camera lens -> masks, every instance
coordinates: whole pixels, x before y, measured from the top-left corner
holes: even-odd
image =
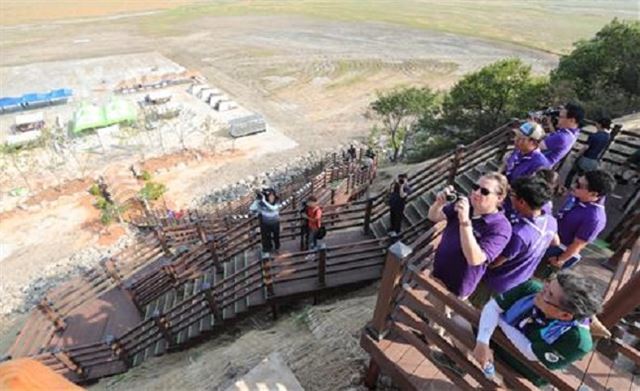
[[[455,193],[450,193],[446,195],[446,201],[450,203],[453,202],[455,202],[458,198],[458,197],[457,193],[453,192]]]

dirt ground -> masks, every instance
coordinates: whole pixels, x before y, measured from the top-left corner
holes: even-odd
[[[174,24],[171,18],[154,20],[155,14],[119,15],[125,4],[127,12],[144,12],[170,6],[168,1],[125,2],[102,0],[77,8],[78,2],[61,1],[49,8],[42,8],[55,3],[38,0],[29,1],[30,9],[25,13],[24,2],[4,0],[2,6],[4,24],[0,28],[0,67],[73,59],[88,59],[112,55],[155,52],[186,68],[202,72],[210,82],[248,109],[261,113],[270,125],[296,145],[270,153],[268,146],[270,132],[243,140],[247,145],[242,156],[221,155],[186,165],[177,165],[156,178],[170,187],[168,196],[177,207],[185,206],[195,196],[273,167],[308,151],[331,147],[357,139],[364,140],[373,122],[362,117],[377,91],[403,84],[428,85],[437,89],[446,89],[465,73],[504,57],[519,56],[538,73],[545,73],[557,63],[557,55],[511,44],[380,22],[323,20],[296,15],[270,15],[206,16]],[[222,384],[220,378],[250,368],[281,342],[293,371],[312,389],[338,389],[338,385],[349,384],[354,369],[336,358],[336,379],[328,379],[325,371],[332,346],[309,330],[283,319],[283,331],[256,330],[240,337],[245,345],[221,344],[218,339],[190,351],[146,363],[144,368],[121,378],[130,380],[119,385],[120,378],[106,380],[111,388],[212,388],[207,381]],[[40,268],[88,246],[107,245],[113,241],[102,237],[94,225],[96,214],[86,193],[79,191],[46,203],[38,210],[19,210],[3,215],[0,228],[0,294],[4,294],[7,286],[26,286],[36,277]],[[18,316],[0,320],[0,334],[7,338],[9,328],[14,331]],[[342,325],[352,334],[363,324],[351,324],[348,317],[332,320],[329,325]],[[367,300],[353,304],[353,311],[370,311],[373,307]],[[8,91],[12,81],[0,72],[0,91]],[[173,374],[171,383],[162,383],[156,375],[165,371]],[[203,376],[180,376],[181,371],[191,366]],[[234,364],[212,366],[221,354]],[[324,382],[337,388],[314,388]],[[84,19],[57,21],[62,17],[79,17]],[[350,370],[342,375],[340,363]],[[312,313],[322,313],[321,307],[315,307]],[[14,25],[21,21],[32,23],[28,25]],[[346,301],[335,305],[348,306],[350,302]],[[360,367],[362,359],[353,358]]]

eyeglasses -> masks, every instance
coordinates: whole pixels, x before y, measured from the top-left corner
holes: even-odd
[[[480,194],[484,196],[487,196],[491,194],[492,192],[492,191],[475,183],[471,185],[473,191],[477,191],[480,190]]]

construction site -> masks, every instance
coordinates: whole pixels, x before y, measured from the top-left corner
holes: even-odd
[[[519,57],[537,75],[547,74],[561,58],[546,46],[493,37],[494,32],[479,31],[477,36],[377,21],[323,19],[315,14],[291,17],[297,6],[280,14],[235,14],[238,10],[187,1],[184,9],[158,1],[124,11],[103,0],[67,19],[53,5],[50,19],[26,15],[18,5],[8,4],[0,32],[0,170],[0,385],[19,384],[20,372],[48,372],[48,387],[79,387],[96,390],[378,390],[539,389],[501,360],[495,362],[500,381],[485,376],[477,363],[457,351],[459,346],[433,332],[439,326],[472,351],[474,338],[436,310],[436,299],[472,324],[479,323],[480,311],[452,294],[431,273],[445,225],[431,222],[428,214],[439,192],[450,185],[460,194],[470,194],[483,174],[503,170],[503,160],[515,149],[511,124],[484,130],[484,136],[418,164],[391,164],[392,150],[370,135],[377,124],[368,111],[378,92],[400,85],[422,84],[439,91],[448,89],[465,74],[502,58]],[[559,390],[640,390],[639,297],[634,290],[640,280],[640,213],[638,166],[627,162],[640,148],[640,113],[614,119],[615,130],[602,158],[602,168],[623,179],[606,202],[607,223],[597,242],[586,246],[576,272],[594,278],[605,301],[599,320],[613,334],[595,341],[593,352],[559,372],[533,362],[530,369]],[[260,218],[250,212],[258,189],[276,189],[280,202],[278,252],[263,251]],[[392,230],[389,183],[403,172],[410,187],[399,232]],[[310,246],[301,212],[312,195],[317,197],[326,234],[317,247]],[[434,350],[447,352],[464,371],[462,376],[430,359]],[[596,128],[588,126],[580,133],[567,161],[578,157]],[[500,332],[496,343],[517,358],[526,361]],[[560,164],[558,171],[564,179],[570,167]]]

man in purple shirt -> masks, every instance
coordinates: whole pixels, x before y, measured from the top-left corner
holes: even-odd
[[[572,103],[567,103],[560,111],[558,119],[558,129],[546,137],[540,145],[542,152],[546,157],[550,163],[550,165],[554,165],[561,161],[571,150],[577,139],[581,124],[584,118],[584,112],[583,108],[576,104]],[[548,122],[549,126],[554,127]]]
[[[448,187],[438,194],[434,203],[429,210],[429,219],[434,222],[446,221],[447,225],[443,232],[441,241],[436,252],[433,272],[433,276],[441,280],[449,291],[462,298],[466,298],[473,292],[484,273],[488,264],[494,260],[504,249],[511,235],[511,226],[504,214],[500,211],[499,206],[507,195],[508,183],[505,177],[501,174],[495,172],[486,174],[479,179],[468,199],[461,196],[453,203],[446,204],[447,195],[453,192],[452,188]]]
[[[516,179],[511,185],[510,198],[517,217],[512,226],[512,235],[506,247],[494,262],[490,263],[486,272],[478,288],[469,299],[477,308],[481,308],[493,296],[502,293],[526,281],[532,276],[550,243],[556,235],[557,229],[557,221],[553,216],[542,211],[543,205],[551,200],[552,190],[547,182],[542,178],[531,176]]]
[[[528,176],[543,168],[549,168],[551,165],[547,159],[542,153],[539,148],[539,144],[545,136],[544,131],[540,125],[534,122],[526,122],[514,130],[516,134],[514,141],[515,150],[507,158],[504,172],[510,184],[516,179],[524,176]]]
[[[579,177],[569,197],[557,215],[558,223],[558,234],[554,240],[551,247],[547,250],[536,275],[542,278],[549,276],[553,271],[570,267],[580,260],[580,251],[589,243],[594,241],[606,225],[605,201],[606,195],[612,192],[615,186],[615,181],[610,174],[602,170],[593,170]]]

